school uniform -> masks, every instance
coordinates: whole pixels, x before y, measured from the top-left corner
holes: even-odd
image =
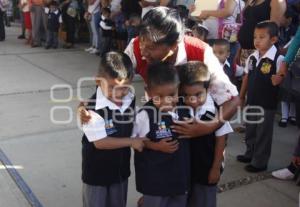
[[[187,195],[189,188],[190,175],[189,140],[183,139],[178,139],[179,145],[179,149],[172,154],[151,150],[146,148],[141,152],[135,152],[135,157],[136,185],[137,191],[144,195],[144,200],[143,207],[186,207]],[[176,114],[174,113],[166,113],[160,114],[158,107],[157,109],[151,100],[145,104],[136,116],[136,118],[132,137],[146,137],[154,142],[158,142],[162,139],[172,137],[173,139],[177,139],[178,135],[170,130],[170,126],[174,124],[173,119],[182,120],[182,117],[188,117],[188,111],[179,109]]]
[[[112,38],[113,30],[112,30],[114,25],[113,21],[111,19],[107,18],[102,15],[101,18],[101,20],[99,24],[101,29],[102,38],[101,43],[102,43],[100,49],[100,55],[103,56],[106,52],[110,51],[112,42]]]
[[[111,150],[101,150],[96,148],[93,142],[108,137],[120,138],[125,137],[129,137],[132,133],[134,115],[132,113],[135,106],[134,94],[130,93],[123,98],[123,105],[120,107],[116,105],[104,96],[100,87],[98,87],[96,94],[93,95],[92,99],[97,100],[89,102],[88,107],[92,114],[92,119],[88,124],[83,126],[83,129],[85,133],[82,139],[82,171],[83,191],[83,206],[86,207],[126,207],[127,193],[128,177],[130,176],[130,147]],[[97,133],[97,137],[93,137],[93,127]],[[98,116],[97,122],[93,118],[93,116]],[[96,127],[93,126],[94,123]]]
[[[217,183],[213,184],[209,184],[208,180],[209,174],[213,164],[215,153],[215,148],[216,140],[218,137],[226,135],[234,131],[233,130],[228,122],[225,122],[223,126],[214,132],[210,134],[196,138],[190,139],[191,153],[191,179],[192,187],[190,195],[188,202],[188,207],[216,207],[216,203]],[[216,114],[217,110],[216,105],[213,100],[209,92],[206,99],[206,102],[193,113],[190,115],[198,121],[202,121],[204,122],[213,120]],[[222,171],[222,169],[219,170]]]
[[[245,69],[245,73],[248,74],[248,82],[247,105],[252,106],[247,112],[256,113],[260,111],[257,107],[261,107],[264,111],[264,115],[250,115],[247,117],[246,130],[246,143],[247,149],[245,155],[246,158],[252,159],[251,164],[254,167],[263,169],[267,166],[271,153],[274,118],[277,107],[279,86],[273,86],[272,84],[271,77],[278,72],[281,63],[283,59],[276,47],[272,46],[263,57],[259,58],[259,52],[256,51],[248,58]],[[258,121],[263,118],[262,122]],[[252,107],[256,106],[256,108]]]
[[[51,11],[47,8],[45,11],[47,15],[48,20],[47,21],[47,34],[46,47],[50,47],[57,48],[58,46],[58,33],[60,25],[62,22],[61,12],[58,9],[54,11]]]

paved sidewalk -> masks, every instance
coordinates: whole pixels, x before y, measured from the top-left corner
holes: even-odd
[[[75,49],[69,50],[60,49],[54,50],[46,50],[42,48],[31,48],[25,45],[23,41],[17,39],[19,30],[15,26],[7,28],[7,40],[0,43],[0,148],[10,160],[41,204],[47,207],[81,207],[81,201],[81,132],[77,129],[76,114],[76,107],[78,103],[78,97],[81,93],[85,97],[89,97],[94,89],[93,81],[87,81],[77,89],[78,80],[83,77],[93,77],[96,73],[99,61],[99,57],[85,53],[83,49],[85,45],[81,45]],[[226,167],[220,184],[225,190],[218,195],[218,206],[223,207],[241,206],[250,207],[298,207],[299,189],[293,182],[279,181],[271,178],[269,173],[261,175],[246,173],[243,169],[244,165],[235,161],[236,155],[243,153],[245,149],[243,141],[243,134],[234,133],[230,136],[226,154]],[[296,127],[290,126],[284,129],[278,128],[276,121],[271,161],[267,172],[284,167],[289,163],[299,132]],[[23,207],[30,206],[24,195],[0,162],[0,207]],[[128,201],[128,207],[136,207],[136,201],[140,195],[135,191],[134,174],[130,178]],[[137,96],[141,97],[143,93],[143,83],[137,79],[134,84],[136,88]],[[52,113],[54,120],[63,121],[71,120],[64,124],[53,124],[50,118]],[[57,99],[67,99],[71,96],[70,100],[59,103],[52,100],[51,95]],[[61,85],[53,91],[52,87]]]

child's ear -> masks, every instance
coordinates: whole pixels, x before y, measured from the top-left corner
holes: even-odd
[[[271,40],[272,44],[276,44],[274,43],[278,42],[278,37],[276,36],[272,37]]]

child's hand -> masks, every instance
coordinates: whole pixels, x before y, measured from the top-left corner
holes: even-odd
[[[87,110],[84,104],[85,103],[80,103],[78,108],[78,112],[81,124],[85,124],[89,122],[91,118],[91,116],[89,112]]]
[[[274,76],[273,74],[271,78],[273,86],[277,86],[277,85],[281,84],[282,80],[283,82],[284,77],[282,75],[276,74]]]
[[[166,138],[164,139],[163,139],[157,143],[158,151],[160,151],[166,153],[171,153],[169,154],[173,153],[178,150],[179,144],[177,140],[173,140],[172,142],[172,138]]]
[[[220,169],[218,168],[213,168],[215,167],[211,168],[210,173],[209,171],[208,182],[210,184],[217,184],[219,182],[220,178]]]
[[[145,141],[149,139],[145,138],[132,138],[132,140],[131,147],[139,152],[142,152],[145,145],[144,142]]]

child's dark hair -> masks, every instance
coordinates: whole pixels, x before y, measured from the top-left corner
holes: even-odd
[[[150,88],[162,85],[169,84],[179,84],[179,80],[177,72],[174,66],[168,63],[164,62],[156,62],[150,65],[149,65],[147,73],[147,87]]]
[[[208,89],[210,83],[211,77],[211,75],[207,67],[203,62],[197,61],[190,61],[187,63],[176,67],[179,75],[180,83],[181,87],[184,86],[191,86],[197,84],[203,84],[204,89]]]
[[[204,26],[201,24],[195,24],[192,28],[192,30],[194,30],[199,34],[197,35],[203,36],[206,40],[209,33],[209,30]]]
[[[56,0],[52,0],[49,4],[49,6],[51,6],[58,7],[59,5],[59,4]]]
[[[215,39],[212,44],[212,45],[225,46],[226,46],[227,50],[230,51],[230,44],[228,40],[224,39]]]
[[[269,34],[271,38],[274,37],[278,37],[279,31],[279,29],[276,23],[271,21],[262,21],[257,24],[255,28],[258,29],[267,29]]]
[[[98,73],[99,76],[107,75],[111,78],[125,80],[129,79],[128,80],[132,79],[134,75],[134,71],[132,63],[129,57],[124,53],[111,51],[112,52],[105,53],[102,58],[100,62],[99,72]]]

